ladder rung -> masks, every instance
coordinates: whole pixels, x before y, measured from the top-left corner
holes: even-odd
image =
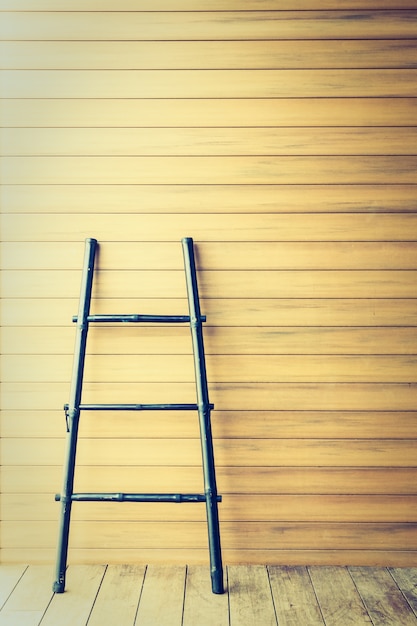
[[[95,411],[111,410],[130,411],[164,410],[179,410],[177,411],[186,410],[198,410],[199,408],[198,404],[82,404],[79,406],[80,410]],[[214,404],[209,404],[208,406],[209,410],[214,408]],[[65,410],[69,410],[69,405],[67,404],[63,406]]]
[[[203,494],[154,494],[132,493],[73,493],[71,496],[71,501],[99,501],[122,502],[171,502],[175,503],[192,502],[206,502],[206,496]],[[56,501],[61,501],[61,495],[56,493],[55,498]],[[217,495],[217,501],[221,502],[222,496]]]
[[[94,315],[87,315],[87,322],[116,323],[175,323],[190,323],[190,317],[183,315],[153,315],[131,314],[98,314]],[[206,316],[201,315],[199,319],[203,322],[206,321]],[[78,316],[73,316],[73,322],[78,322]]]

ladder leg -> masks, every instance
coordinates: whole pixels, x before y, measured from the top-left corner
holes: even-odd
[[[53,592],[58,593],[63,593],[65,588],[65,578],[66,572],[73,489],[80,408],[88,327],[88,319],[91,299],[95,254],[97,243],[96,239],[86,239],[84,263],[81,285],[81,290],[77,323],[77,328],[69,403],[65,408],[67,424],[67,440],[62,493],[60,497],[61,507],[56,565],[56,575],[53,585]]]
[[[223,572],[218,512],[216,479],[211,426],[211,413],[208,390],[201,316],[193,246],[193,240],[185,237],[182,241],[186,279],[194,360],[201,443],[207,518],[211,576],[213,593],[220,594],[224,593]]]

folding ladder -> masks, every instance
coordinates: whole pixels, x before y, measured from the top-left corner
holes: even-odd
[[[193,243],[191,238],[182,238],[182,243],[189,312],[189,316],[167,315],[90,315],[90,307],[93,279],[95,254],[98,242],[90,237],[85,243],[85,253],[78,315],[72,319],[77,326],[72,377],[68,404],[64,406],[67,428],[67,439],[62,492],[54,497],[61,502],[61,510],[56,565],[56,577],[52,588],[55,593],[64,593],[68,550],[71,510],[73,501],[150,502],[206,502],[211,581],[213,593],[220,594],[224,592],[222,559],[219,528],[218,505],[222,498],[217,493],[210,414],[215,405],[209,403],[202,325],[206,318],[200,311]],[[204,494],[148,493],[73,493],[79,419],[82,411],[101,411],[105,410],[136,411],[169,410],[198,411],[200,431],[204,485]],[[90,322],[97,323],[150,323],[189,323],[193,349],[197,404],[82,404],[81,399],[88,328]]]

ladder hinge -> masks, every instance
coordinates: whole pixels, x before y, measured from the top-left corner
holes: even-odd
[[[64,404],[64,410],[66,425],[66,432],[68,433],[70,432],[69,421],[69,406],[68,404]]]

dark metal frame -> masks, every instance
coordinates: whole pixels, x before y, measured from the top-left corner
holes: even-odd
[[[189,316],[143,315],[90,315],[90,308],[94,269],[95,252],[98,244],[97,240],[90,238],[85,241],[85,253],[78,315],[72,319],[77,325],[77,329],[69,403],[64,406],[67,428],[67,440],[62,493],[55,496],[56,500],[61,502],[61,510],[56,565],[56,576],[53,586],[54,593],[62,593],[65,589],[69,536],[72,502],[76,501],[149,502],[168,502],[179,503],[205,502],[207,519],[211,579],[213,593],[220,594],[224,593],[223,572],[219,525],[218,507],[221,497],[217,492],[211,424],[211,411],[215,406],[209,402],[202,324],[206,319],[201,313],[199,299],[193,242],[192,238],[183,238],[182,243],[189,312]],[[154,494],[132,493],[73,493],[79,420],[81,411],[94,411],[109,410],[137,411],[160,410],[198,410],[199,419],[204,485],[204,494]],[[88,327],[90,322],[122,322],[189,323],[193,348],[197,404],[82,404],[81,400]]]

